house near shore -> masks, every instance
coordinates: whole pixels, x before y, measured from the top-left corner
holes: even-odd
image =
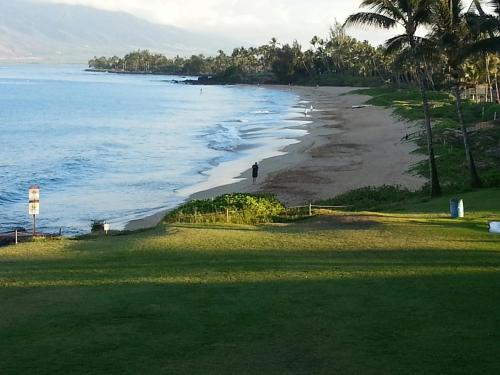
[[[462,99],[471,100],[478,103],[481,102],[493,102],[497,101],[498,95],[497,90],[490,86],[486,84],[478,84],[469,86],[462,91]]]

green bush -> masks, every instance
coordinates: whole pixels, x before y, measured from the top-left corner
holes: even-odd
[[[231,222],[252,224],[259,223],[272,222],[274,218],[282,213],[285,209],[284,205],[271,195],[245,194],[226,194],[213,199],[195,200],[186,203],[167,214],[165,220],[170,223],[175,222],[201,223],[208,222],[226,222],[226,209],[230,214]]]
[[[343,206],[349,206],[351,210],[361,210],[372,211],[383,210],[388,207],[414,198],[423,196],[421,192],[413,192],[403,187],[399,186],[384,185],[379,187],[374,187],[370,186],[353,190],[330,199],[321,201],[316,204],[320,205]]]
[[[204,83],[223,84],[274,84],[279,83],[276,77],[273,73],[269,72],[251,73],[245,73],[240,69],[236,67],[231,67],[220,73],[214,75]]]

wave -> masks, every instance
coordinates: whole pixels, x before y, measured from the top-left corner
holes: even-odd
[[[7,203],[14,203],[21,202],[22,200],[20,195],[18,194],[14,194],[7,192],[0,192],[0,204]]]
[[[22,86],[31,85],[35,85],[38,83],[28,80],[24,81],[6,80],[0,80],[0,85]]]
[[[224,123],[246,123],[250,121],[246,119],[235,119],[233,120],[229,120],[221,121]]]
[[[243,139],[241,138],[239,130],[232,126],[228,126],[219,124],[212,131],[203,137],[208,141],[208,147],[214,150],[221,151],[229,151],[233,152],[243,143]]]

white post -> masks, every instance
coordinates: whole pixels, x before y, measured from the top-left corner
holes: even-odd
[[[312,204],[309,204],[309,216],[312,216]]]
[[[17,246],[18,242],[18,231],[16,228],[15,233],[15,243]]]
[[[229,223],[229,211],[227,207],[226,210],[226,223]]]

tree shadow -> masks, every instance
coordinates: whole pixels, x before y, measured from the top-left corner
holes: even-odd
[[[35,373],[39,374],[88,373],[130,374],[196,373],[205,374],[308,374],[451,373],[495,373],[498,368],[498,311],[500,307],[499,273],[468,272],[464,274],[444,273],[399,275],[368,275],[348,277],[308,279],[307,274],[269,281],[228,279],[222,282],[192,282],[188,280],[173,282],[126,281],[108,284],[2,288],[0,360],[3,374]],[[60,278],[72,278],[70,270]]]

